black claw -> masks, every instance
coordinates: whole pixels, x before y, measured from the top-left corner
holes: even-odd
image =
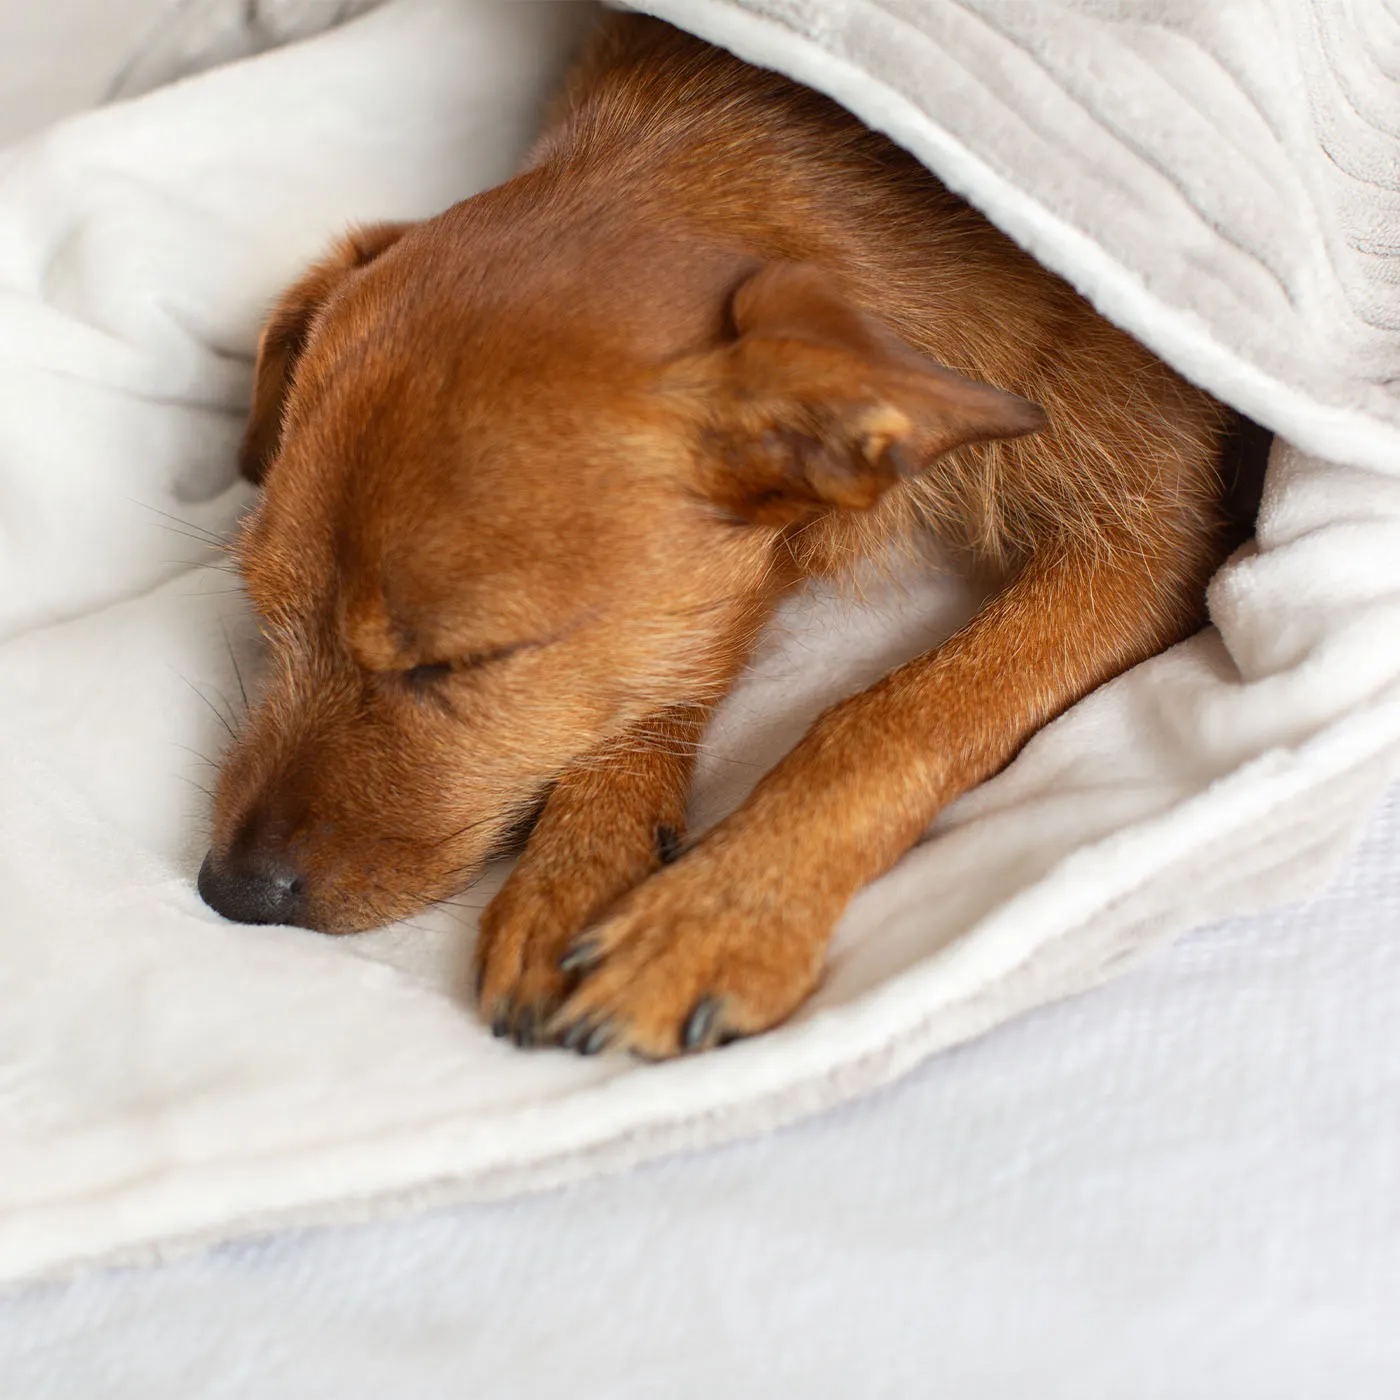
[[[527,1007],[521,1011],[516,1019],[514,1030],[514,1039],[516,1044],[522,1048],[531,1048],[535,1042],[535,1028],[536,1020],[533,1008]]]
[[[680,844],[679,833],[675,827],[662,823],[656,827],[656,846],[659,859],[663,866],[673,863],[680,854]]]
[[[492,1035],[498,1038],[504,1038],[511,1030],[511,1017],[509,1004],[497,1009],[491,1024]]]
[[[585,1017],[575,1022],[564,1032],[560,1042],[563,1048],[576,1051],[587,1036],[594,1030],[594,1024],[591,1018]]]
[[[577,1048],[579,1053],[585,1056],[593,1056],[598,1054],[609,1044],[613,1037],[613,1028],[610,1021],[606,1021],[596,1027]]]
[[[718,997],[707,995],[696,1004],[686,1021],[682,1034],[682,1046],[687,1051],[698,1049],[705,1043],[721,1009],[722,1003]]]
[[[599,946],[596,940],[585,940],[572,945],[559,960],[558,965],[560,971],[567,974],[583,970],[598,960]]]

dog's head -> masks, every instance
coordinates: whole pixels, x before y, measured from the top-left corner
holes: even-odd
[[[349,238],[285,294],[262,336],[242,467],[265,488],[238,544],[241,567],[271,653],[266,681],[218,783],[213,844],[199,886],[213,908],[247,922],[291,922],[338,933],[372,927],[463,888],[568,765],[664,708],[716,699],[739,667],[775,592],[795,576],[793,534],[842,513],[866,511],[894,484],[958,443],[1030,432],[1043,421],[1034,405],[955,376],[903,346],[811,269],[688,246],[661,254],[643,242],[609,261],[582,237],[567,251],[539,247],[486,196],[420,225],[367,228]]]

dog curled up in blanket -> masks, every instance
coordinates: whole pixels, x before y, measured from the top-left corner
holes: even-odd
[[[241,566],[271,652],[265,687],[221,774],[201,895],[226,917],[351,934],[399,918],[471,884],[489,858],[527,833],[517,866],[483,916],[476,958],[480,1010],[498,1034],[594,1053],[608,1046],[663,1058],[765,1030],[792,1014],[820,979],[828,937],[852,895],[895,863],[949,801],[1002,768],[1037,729],[1095,687],[1201,625],[1205,583],[1227,548],[1221,471],[1233,416],[1090,308],[898,148],[825,98],[653,20],[616,14],[601,23],[520,175],[425,222],[360,229],[287,291],[263,332],[242,468],[265,489],[237,544]],[[693,755],[704,726],[784,594],[928,532],[998,579],[998,591],[964,631],[827,712],[732,815],[690,844],[682,831]]]

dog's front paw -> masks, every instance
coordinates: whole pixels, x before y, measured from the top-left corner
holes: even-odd
[[[498,1036],[510,1035],[522,1046],[543,1040],[545,1027],[578,977],[560,964],[575,934],[598,919],[623,895],[676,857],[684,828],[685,803],[695,744],[706,714],[701,707],[687,706],[655,714],[560,775],[511,876],[483,915],[476,951],[476,991],[483,1015]]]
[[[672,857],[678,837],[676,827],[665,822],[632,821],[594,831],[581,831],[574,821],[538,829],[500,892],[482,914],[476,952],[476,983],[480,1010],[497,1036],[509,1036],[524,1047],[543,1040],[545,1026],[577,978],[560,966],[573,937],[619,897]],[[581,837],[586,844],[580,850],[573,845]]]
[[[534,878],[520,865],[481,916],[476,953],[476,979],[478,1003],[495,1036],[511,1036],[519,1045],[530,1046],[566,993],[568,981],[559,968],[560,958],[580,924],[570,914],[570,899],[560,899],[549,881]]]
[[[817,985],[834,916],[773,886],[772,869],[734,858],[734,849],[721,841],[704,844],[627,895],[601,922],[578,935],[562,958],[561,971],[583,979],[555,1014],[548,1029],[549,1038],[585,1055],[616,1047],[653,1060],[703,1050],[772,1028],[792,1014]]]

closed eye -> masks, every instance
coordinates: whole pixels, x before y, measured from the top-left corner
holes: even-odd
[[[453,668],[449,662],[416,665],[402,673],[403,679],[413,687],[424,687],[444,680],[452,674]]]
[[[415,688],[426,688],[434,686],[451,677],[454,673],[476,669],[497,661],[503,660],[519,651],[542,644],[528,642],[496,648],[488,651],[469,654],[455,661],[419,664],[400,673],[403,680]]]

